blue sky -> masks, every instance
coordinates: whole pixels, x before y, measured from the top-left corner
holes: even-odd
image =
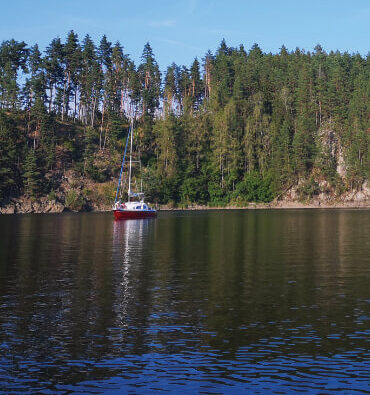
[[[209,48],[214,53],[223,37],[229,46],[237,46],[242,43],[248,50],[254,43],[258,43],[263,51],[277,53],[283,44],[291,51],[298,47],[311,51],[318,42],[326,51],[335,50],[354,52],[367,56],[370,39],[370,0],[282,0],[278,1],[268,0],[152,0],[129,1],[123,0],[19,0],[7,1],[3,0],[0,9],[0,41],[12,38],[26,41],[30,46],[37,42],[43,50],[57,35],[64,40],[67,33],[72,29],[79,34],[80,40],[88,32],[97,42],[105,32],[112,43],[119,40],[131,57],[138,63],[144,44],[149,40],[162,71],[172,62],[189,65],[196,56],[201,59]]]

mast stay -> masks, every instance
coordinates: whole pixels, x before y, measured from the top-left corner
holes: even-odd
[[[132,149],[132,127],[133,121],[132,121],[130,126],[128,135],[126,141],[124,153],[122,162],[121,167],[118,183],[116,192],[114,204],[116,204],[120,188],[121,184],[122,175],[125,162],[126,154],[128,143],[130,137],[131,135],[131,151]],[[131,162],[130,164],[130,171],[131,169]],[[130,161],[131,159],[131,154],[130,156]]]

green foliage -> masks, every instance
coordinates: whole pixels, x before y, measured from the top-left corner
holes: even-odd
[[[148,201],[158,203],[163,201],[163,189],[161,181],[161,177],[155,169],[151,167],[147,167],[143,173],[142,176],[145,193]]]
[[[234,200],[241,202],[269,202],[273,200],[274,196],[272,185],[272,181],[271,176],[261,177],[261,175],[256,172],[252,172],[244,175],[244,179],[236,185],[235,191],[233,194]]]
[[[221,188],[220,184],[214,181],[212,181],[208,183],[208,191],[210,199],[210,205],[213,206],[223,206],[227,204],[228,202],[228,198],[224,190]]]
[[[112,182],[107,182],[109,183],[100,184],[93,188],[94,189],[89,188],[85,188],[82,190],[82,194],[85,200],[93,202],[97,204],[102,204],[107,206],[111,205],[114,200],[116,191],[116,184]]]
[[[57,200],[57,195],[55,191],[53,190],[51,190],[47,196],[48,200],[51,201]]]
[[[180,188],[180,194],[182,202],[193,203],[206,204],[208,200],[208,196],[207,183],[205,178],[201,176],[191,178],[186,178],[183,182]]]
[[[145,44],[140,64],[136,66],[119,42],[112,44],[104,34],[97,46],[87,34],[81,42],[72,30],[64,40],[53,39],[43,55],[36,44],[29,49],[25,43],[12,40],[2,42],[0,46],[0,201],[24,192],[35,197],[57,188],[66,172],[73,171],[103,186],[116,177],[130,119],[134,116],[136,158],[141,160],[145,188],[149,201],[178,204],[198,203],[216,205],[254,201],[267,203],[300,180],[299,193],[305,199],[319,193],[318,183],[327,186],[329,192],[361,187],[370,176],[368,119],[370,98],[369,58],[338,52],[327,54],[319,44],[312,53],[298,50],[289,53],[284,46],[278,54],[265,54],[256,43],[250,49],[229,47],[223,39],[214,55],[208,50],[201,65],[197,58],[188,66],[170,64],[163,80],[150,43]],[[108,193],[91,191],[93,198],[102,202],[108,200]],[[78,209],[82,203],[71,191],[70,204]],[[339,175],[337,171],[339,163],[345,174]]]
[[[320,193],[320,188],[318,182],[312,177],[310,177],[310,178],[306,180],[298,187],[297,191],[300,198],[304,200],[312,197]]]
[[[114,200],[116,191],[116,187],[115,183],[107,183],[102,186],[102,194],[104,199],[104,203],[107,204],[112,204],[110,203]]]
[[[36,153],[33,149],[29,149],[25,159],[23,176],[24,180],[25,192],[28,196],[32,197],[36,197],[40,194],[41,190],[41,182],[42,184],[41,174],[38,167]]]
[[[17,165],[17,158],[19,155],[17,144],[16,145],[18,134],[13,122],[4,114],[0,111],[0,202],[8,195],[17,189],[17,183],[19,183],[19,173]]]
[[[159,104],[160,92],[161,76],[159,68],[154,56],[153,51],[149,43],[146,43],[143,50],[142,57],[142,62],[138,69],[139,77],[141,85],[142,109],[144,114],[150,116],[150,117],[154,116],[155,110]]]
[[[169,177],[162,179],[161,185],[162,189],[162,195],[161,202],[166,203],[173,201],[178,202],[180,199],[179,192],[180,180],[178,177],[174,176],[173,177]]]
[[[109,168],[102,162],[95,164],[92,158],[90,158],[86,160],[85,169],[85,175],[92,180],[100,183],[105,182],[110,179],[111,173]]]
[[[66,195],[65,198],[65,206],[69,209],[73,211],[80,211],[84,208],[85,204],[83,197],[78,191],[74,189],[70,189]]]

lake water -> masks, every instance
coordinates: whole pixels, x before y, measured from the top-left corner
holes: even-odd
[[[219,210],[190,212],[160,212],[157,219],[114,222],[111,213],[0,216],[0,393],[126,393],[141,394],[167,392],[172,393],[280,394],[287,393],[370,393],[370,210]]]

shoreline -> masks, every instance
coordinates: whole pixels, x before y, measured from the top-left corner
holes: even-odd
[[[307,209],[355,209],[370,210],[370,199],[363,201],[352,201],[332,202],[330,203],[318,201],[313,201],[305,203],[294,201],[280,201],[268,203],[253,203],[243,206],[237,206],[233,205],[221,206],[190,205],[181,207],[175,207],[168,205],[157,205],[157,211],[194,211],[217,210],[269,210],[273,209],[278,210]],[[15,203],[4,207],[0,207],[0,214],[41,214],[50,213],[79,212],[84,213],[88,212],[95,213],[112,211],[110,207],[95,207],[78,211],[74,211],[69,209],[57,202],[51,202],[47,205],[42,205],[35,203],[22,204],[19,202],[12,202]]]
[[[209,206],[201,206],[175,207],[162,206],[158,211],[190,211],[213,210],[259,210],[268,209],[266,210],[275,209],[281,210],[292,209],[370,209],[370,202],[344,202],[333,204],[301,203],[299,202],[286,202],[282,203],[261,203],[251,204],[247,206],[219,206],[215,207]]]

